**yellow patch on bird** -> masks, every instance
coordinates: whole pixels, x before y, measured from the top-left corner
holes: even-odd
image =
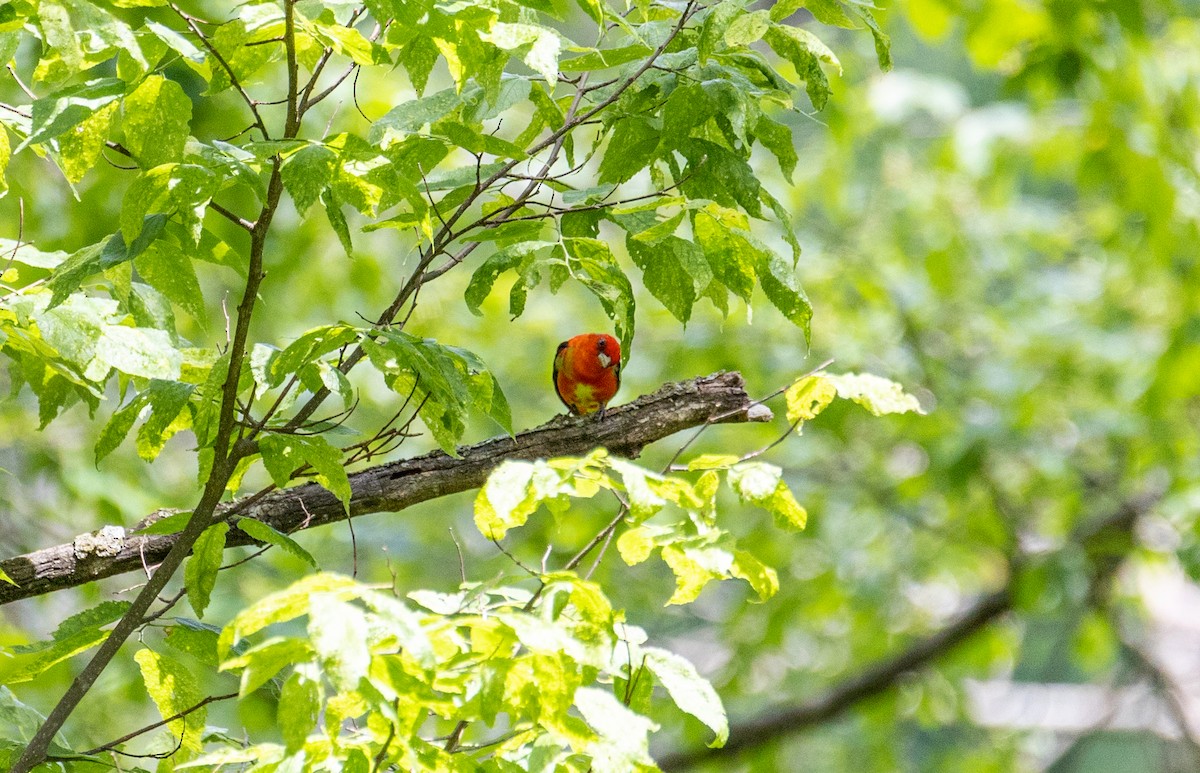
[[[590,385],[576,382],[575,387],[574,402],[577,408],[582,414],[591,413],[599,410],[600,405],[595,396],[595,389]]]

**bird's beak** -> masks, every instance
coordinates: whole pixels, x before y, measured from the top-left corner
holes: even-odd
[[[609,367],[613,360],[604,352],[600,352],[598,355],[599,360],[604,368]]]

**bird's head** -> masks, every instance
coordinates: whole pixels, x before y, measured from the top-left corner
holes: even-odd
[[[619,342],[613,336],[605,334],[600,334],[595,336],[595,353],[602,367],[609,368],[619,364],[621,359],[621,351]]]

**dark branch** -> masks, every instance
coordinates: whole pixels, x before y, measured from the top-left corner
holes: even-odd
[[[731,728],[730,740],[724,747],[682,752],[663,756],[658,765],[665,771],[685,769],[720,757],[729,757],[767,744],[838,717],[865,699],[881,694],[894,685],[900,676],[923,666],[971,636],[1012,607],[1011,589],[1007,586],[1001,590],[982,597],[952,624],[890,659],[880,662],[813,699],[795,706],[776,709]]]
[[[557,417],[540,427],[519,434],[514,438],[500,437],[461,449],[458,459],[439,452],[367,469],[351,475],[350,515],[398,511],[422,502],[480,486],[496,465],[507,459],[530,459],[583,454],[600,445],[622,456],[636,457],[643,447],[679,431],[706,423],[712,415],[728,415],[728,421],[768,420],[771,414],[759,405],[749,419],[744,411],[752,406],[739,373],[723,373],[668,385],[627,405],[609,410],[605,419]],[[177,535],[129,536],[109,530],[110,534],[83,534],[72,542],[1,561],[0,566],[19,586],[0,585],[0,605],[130,571],[140,571],[143,565],[159,563],[175,543]],[[340,501],[319,485],[307,484],[265,495],[252,504],[245,499],[220,505],[216,517],[242,516],[259,519],[285,533],[339,521],[348,517]],[[256,544],[248,535],[234,528],[227,537],[227,546]],[[160,511],[143,520],[143,527],[172,513]]]
[[[777,742],[782,738],[808,729],[839,717],[865,700],[881,695],[894,686],[903,675],[928,666],[1012,609],[1014,587],[1023,559],[1018,556],[1008,582],[1000,589],[979,598],[952,623],[894,656],[877,663],[836,685],[820,696],[800,704],[775,708],[731,728],[730,739],[724,747],[696,749],[671,753],[660,758],[658,764],[663,771],[682,770],[719,759],[730,759],[743,752]],[[1082,546],[1092,559],[1090,582],[1091,587],[1107,582],[1133,545],[1131,535],[1136,519],[1161,498],[1161,493],[1149,493],[1130,499],[1108,516],[1089,523],[1079,530],[1073,542]]]

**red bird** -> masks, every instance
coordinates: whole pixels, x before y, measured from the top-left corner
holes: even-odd
[[[619,342],[611,335],[590,333],[578,335],[560,344],[557,349],[553,369],[553,380],[556,393],[573,415],[585,415],[598,412],[602,419],[607,405],[619,389],[621,353]]]

